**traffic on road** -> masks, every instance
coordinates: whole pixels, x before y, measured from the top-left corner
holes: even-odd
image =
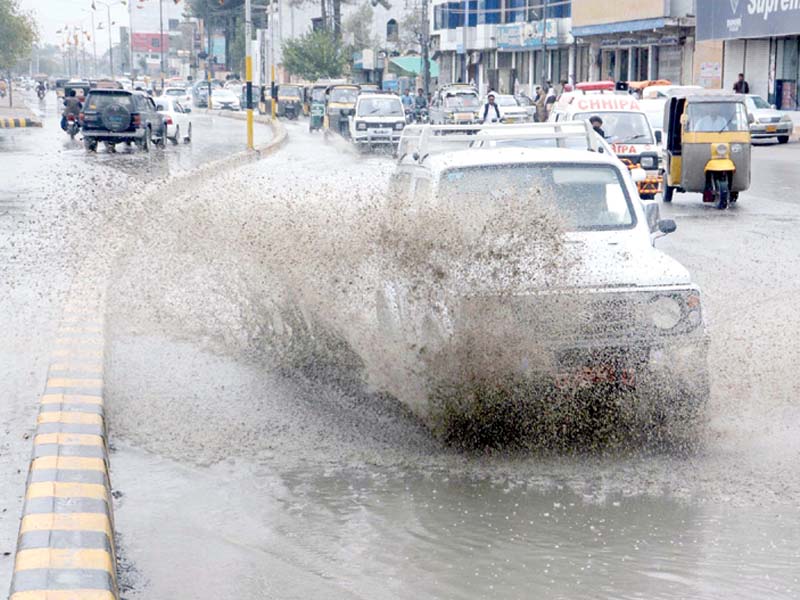
[[[247,96],[239,77],[226,80],[171,80],[158,89],[138,80],[62,80],[40,94],[35,85],[17,92],[44,127],[0,131],[0,306],[8,328],[0,341],[3,485],[0,489],[0,571],[21,599],[37,585],[29,552],[44,469],[29,462],[54,444],[75,453],[100,420],[101,477],[77,492],[97,494],[111,523],[93,532],[113,554],[111,598],[603,598],[792,599],[799,595],[800,410],[797,405],[799,347],[796,168],[800,152],[792,120],[757,96],[653,82],[583,82],[532,98],[456,83],[398,93],[340,78],[253,88],[257,152],[246,151]],[[83,552],[45,570],[86,571]],[[75,290],[101,308],[87,318]],[[52,459],[60,474],[78,463]],[[78,493],[60,481],[56,493]],[[76,503],[91,515],[96,502]]]

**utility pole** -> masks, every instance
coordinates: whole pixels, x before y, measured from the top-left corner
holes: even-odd
[[[161,91],[163,94],[164,84],[164,73],[165,69],[164,54],[164,35],[163,12],[163,0],[159,0],[160,33],[160,75]]]
[[[91,11],[92,42],[93,48],[93,73],[95,78],[97,78],[97,57],[96,36],[96,32],[94,16],[94,10]]]
[[[270,76],[271,116],[274,120],[277,115],[277,97],[275,93],[275,51],[274,47],[275,41],[275,22],[277,18],[277,12],[275,9],[275,0],[272,0],[269,5],[270,12],[268,22],[270,34]]]
[[[246,49],[245,66],[246,88],[247,120],[247,147],[250,151],[254,148],[253,131],[252,84],[252,43],[251,0],[245,0],[245,41]]]
[[[542,14],[541,18],[542,30],[541,38],[542,46],[542,87],[545,91],[545,95],[550,90],[545,89],[547,80],[548,80],[547,53],[546,42],[547,44],[547,0],[542,0]]]
[[[463,37],[462,42],[463,60],[462,83],[469,83],[468,68],[468,53],[467,49],[469,16],[469,0],[464,0],[463,25]]]
[[[421,18],[422,24],[421,40],[423,79],[423,89],[426,100],[428,98],[430,86],[429,44],[430,46],[429,33],[428,0],[421,0],[422,4]]]

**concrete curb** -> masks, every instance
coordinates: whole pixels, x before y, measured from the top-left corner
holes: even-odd
[[[19,531],[9,600],[118,600],[112,490],[110,480],[110,465],[104,404],[105,322],[106,279],[102,261],[90,258],[86,259],[73,282],[59,328],[45,388],[41,396],[32,456],[27,479],[25,500]],[[278,122],[262,121],[273,129],[273,140],[254,151],[244,151],[205,165],[174,178],[148,195],[162,195],[184,191],[203,178],[273,154],[285,143],[288,134]]]
[[[118,596],[111,487],[103,392],[104,334],[103,309],[106,290],[80,275],[72,285],[58,331],[45,389],[41,396],[32,456],[27,479],[25,500],[18,538],[14,570],[10,591],[10,600],[56,599],[93,600],[116,600]]]
[[[42,122],[38,120],[30,118],[6,118],[0,117],[0,129],[14,129],[18,128],[43,127]]]

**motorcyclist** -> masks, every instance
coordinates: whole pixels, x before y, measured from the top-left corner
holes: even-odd
[[[65,108],[62,114],[61,127],[65,132],[67,130],[68,116],[73,115],[77,120],[82,108],[82,103],[77,99],[76,90],[70,89],[66,98],[65,98],[63,103]]]
[[[38,94],[40,98],[43,98],[46,93],[47,89],[44,81],[40,80],[37,85],[37,94]]]
[[[410,96],[409,89],[406,89],[401,97],[401,101],[403,105],[404,109],[409,110],[413,108],[414,99]]]
[[[415,108],[419,111],[419,110],[427,108],[428,103],[427,98],[422,88],[417,89],[417,94],[414,99],[414,104]]]

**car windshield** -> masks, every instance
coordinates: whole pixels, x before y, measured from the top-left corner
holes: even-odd
[[[480,107],[480,101],[477,95],[473,93],[465,93],[461,94],[449,95],[445,97],[444,102],[445,108],[452,109],[472,109]]]
[[[330,98],[330,102],[344,103],[351,104],[355,103],[358,95],[358,90],[353,88],[335,88],[331,91]]]
[[[748,100],[753,104],[756,109],[772,109],[771,105],[767,102],[761,97],[756,95],[748,96]]]
[[[89,110],[94,110],[101,111],[108,106],[113,104],[123,106],[129,110],[133,109],[132,98],[131,94],[123,94],[91,93],[88,98],[86,104]]]
[[[519,106],[517,100],[512,96],[499,95],[495,97],[495,103],[499,106],[508,107],[515,106]]]
[[[301,98],[302,96],[300,88],[295,86],[281,86],[279,89],[279,95],[289,97]]]
[[[165,95],[172,96],[183,96],[186,94],[186,90],[182,88],[169,88],[165,91]]]
[[[544,206],[554,208],[564,221],[567,230],[593,231],[630,228],[636,224],[635,214],[620,172],[611,166],[599,165],[544,164],[486,166],[450,169],[444,172],[440,183],[439,198],[466,211],[484,211],[499,198],[523,195],[533,198]]]
[[[404,116],[404,111],[401,102],[396,98],[364,98],[359,101],[358,108],[358,116]]]
[[[694,132],[714,132],[737,131],[749,131],[749,126],[746,111],[742,102],[728,101],[730,102],[700,102],[690,103],[687,110],[688,120],[685,131]]]
[[[313,101],[320,102],[324,102],[325,98],[325,88],[316,88],[312,90],[312,94],[311,96]]]
[[[587,120],[596,115],[603,119],[602,128],[605,134],[605,139],[612,143],[647,144],[653,144],[654,142],[652,130],[646,116],[642,113],[632,112],[596,112],[592,113],[577,113],[574,118],[581,120]]]

